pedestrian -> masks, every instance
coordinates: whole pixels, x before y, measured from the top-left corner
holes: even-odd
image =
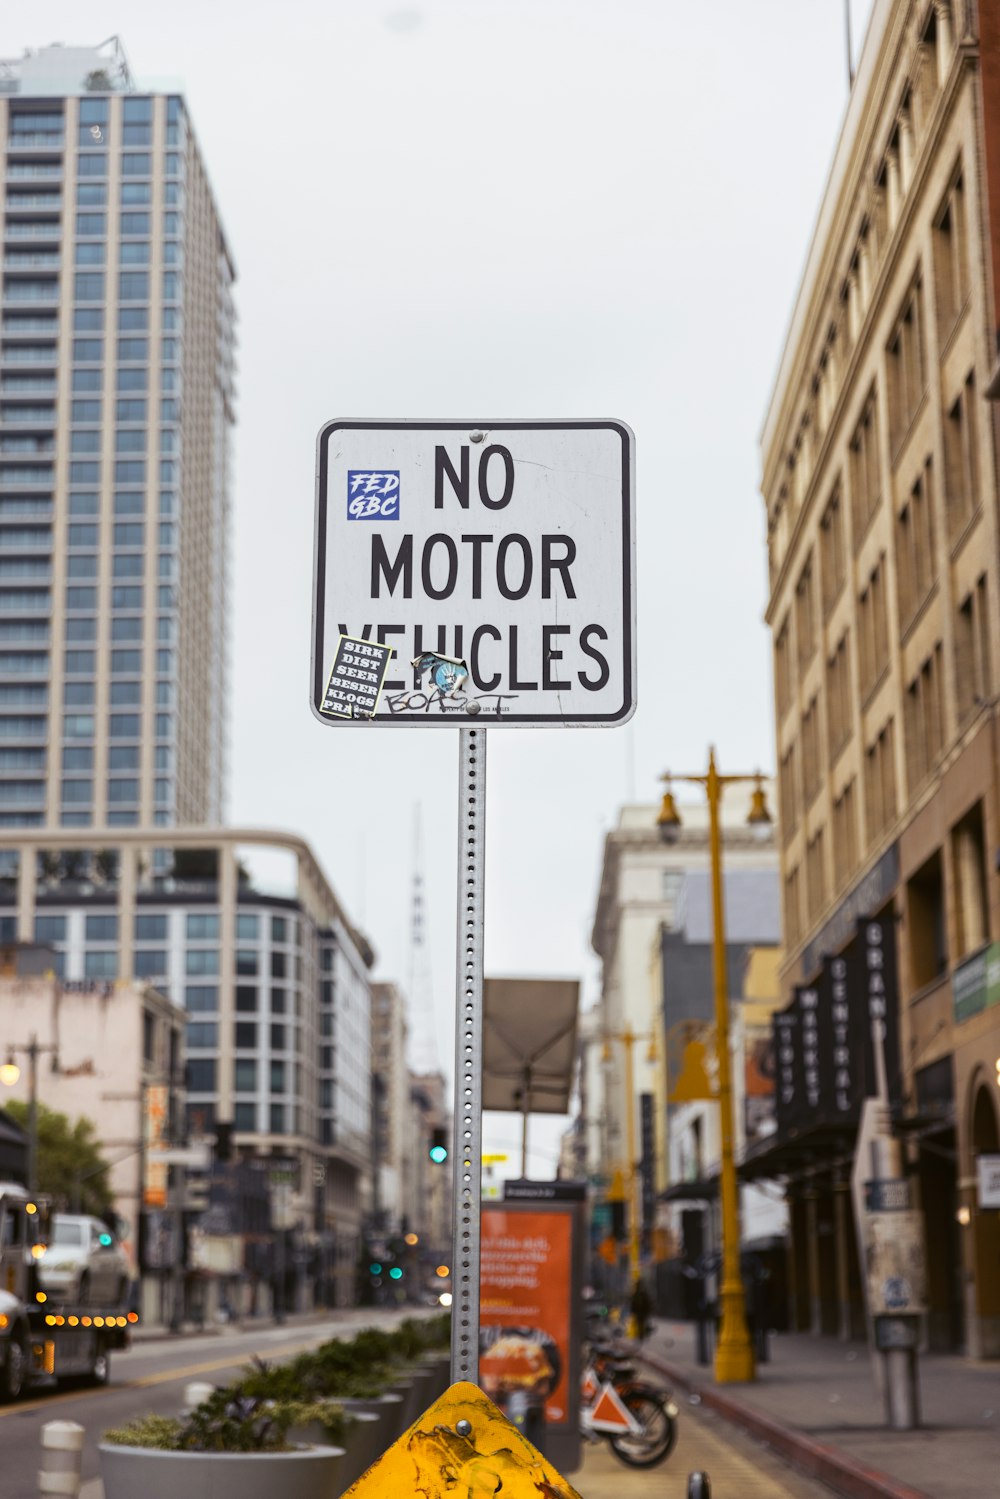
[[[637,1276],[634,1284],[632,1296],[630,1302],[630,1310],[635,1330],[635,1335],[639,1341],[645,1340],[650,1331],[650,1314],[652,1310],[652,1301],[648,1290],[642,1278]]]

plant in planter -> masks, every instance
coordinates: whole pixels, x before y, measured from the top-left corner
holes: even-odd
[[[269,1499],[278,1490],[288,1499],[325,1499],[337,1489],[343,1449],[328,1446],[302,1447],[288,1443],[289,1428],[320,1418],[325,1433],[337,1420],[327,1402],[319,1410],[305,1401],[270,1402],[229,1390],[219,1390],[185,1419],[149,1415],[106,1434],[99,1448],[106,1499],[132,1499],[139,1493],[146,1499],[173,1499],[179,1491],[188,1499],[217,1499],[220,1487],[238,1490],[242,1499]]]

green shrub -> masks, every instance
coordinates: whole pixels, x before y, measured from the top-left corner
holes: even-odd
[[[182,1422],[176,1418],[149,1413],[143,1416],[134,1418],[121,1427],[104,1431],[103,1441],[110,1444],[170,1451],[178,1450],[177,1441]]]

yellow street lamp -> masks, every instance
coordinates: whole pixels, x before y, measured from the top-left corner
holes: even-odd
[[[0,1083],[9,1087],[15,1086],[20,1078],[21,1070],[15,1060],[15,1052],[25,1053],[29,1059],[28,1136],[28,1190],[34,1195],[38,1190],[37,1172],[38,1166],[37,1074],[38,1056],[43,1052],[58,1053],[56,1044],[39,1044],[34,1034],[27,1045],[8,1046],[8,1058],[0,1067]]]
[[[655,1063],[658,1057],[655,1031],[636,1033],[628,1025],[623,1032],[605,1032],[603,1038],[603,1055],[606,1062],[611,1060],[611,1041],[621,1042],[625,1048],[626,1145],[628,1160],[629,1254],[630,1275],[633,1283],[640,1273],[640,1240],[639,1217],[636,1204],[638,1177],[636,1162],[634,1074],[633,1069],[632,1048],[637,1042],[648,1041],[647,1063]]]
[[[720,817],[720,804],[724,786],[749,781],[756,783],[747,820],[754,833],[766,839],[771,822],[759,771],[752,775],[719,775],[711,748],[707,773],[701,775],[663,776],[666,788],[657,822],[662,836],[669,842],[677,836],[682,823],[670,788],[673,778],[705,787],[709,811],[709,838],[713,918],[713,978],[717,1060],[717,1094],[720,1105],[722,1274],[719,1296],[721,1320],[714,1370],[717,1383],[750,1381],[755,1377],[754,1353],[747,1326],[744,1290],[740,1270],[740,1218],[734,1154],[734,1135],[729,1040],[729,1020]]]

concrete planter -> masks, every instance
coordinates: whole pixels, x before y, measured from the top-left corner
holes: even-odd
[[[430,1354],[422,1360],[422,1366],[429,1370],[432,1375],[430,1401],[437,1400],[451,1385],[450,1360],[450,1354],[446,1352],[439,1354]]]
[[[380,1451],[385,1451],[407,1427],[404,1421],[405,1404],[403,1396],[398,1393],[388,1392],[378,1396],[369,1398],[346,1398],[340,1401],[345,1410],[353,1414],[364,1413],[375,1414],[379,1419],[378,1440],[381,1444]]]
[[[427,1368],[416,1367],[407,1371],[406,1375],[389,1386],[390,1392],[402,1394],[404,1402],[403,1429],[408,1429],[433,1401],[434,1374]]]
[[[219,1453],[173,1452],[100,1443],[98,1451],[106,1499],[214,1499],[275,1499],[327,1499],[342,1492],[341,1472],[344,1449],[324,1447],[303,1448],[283,1453]]]

